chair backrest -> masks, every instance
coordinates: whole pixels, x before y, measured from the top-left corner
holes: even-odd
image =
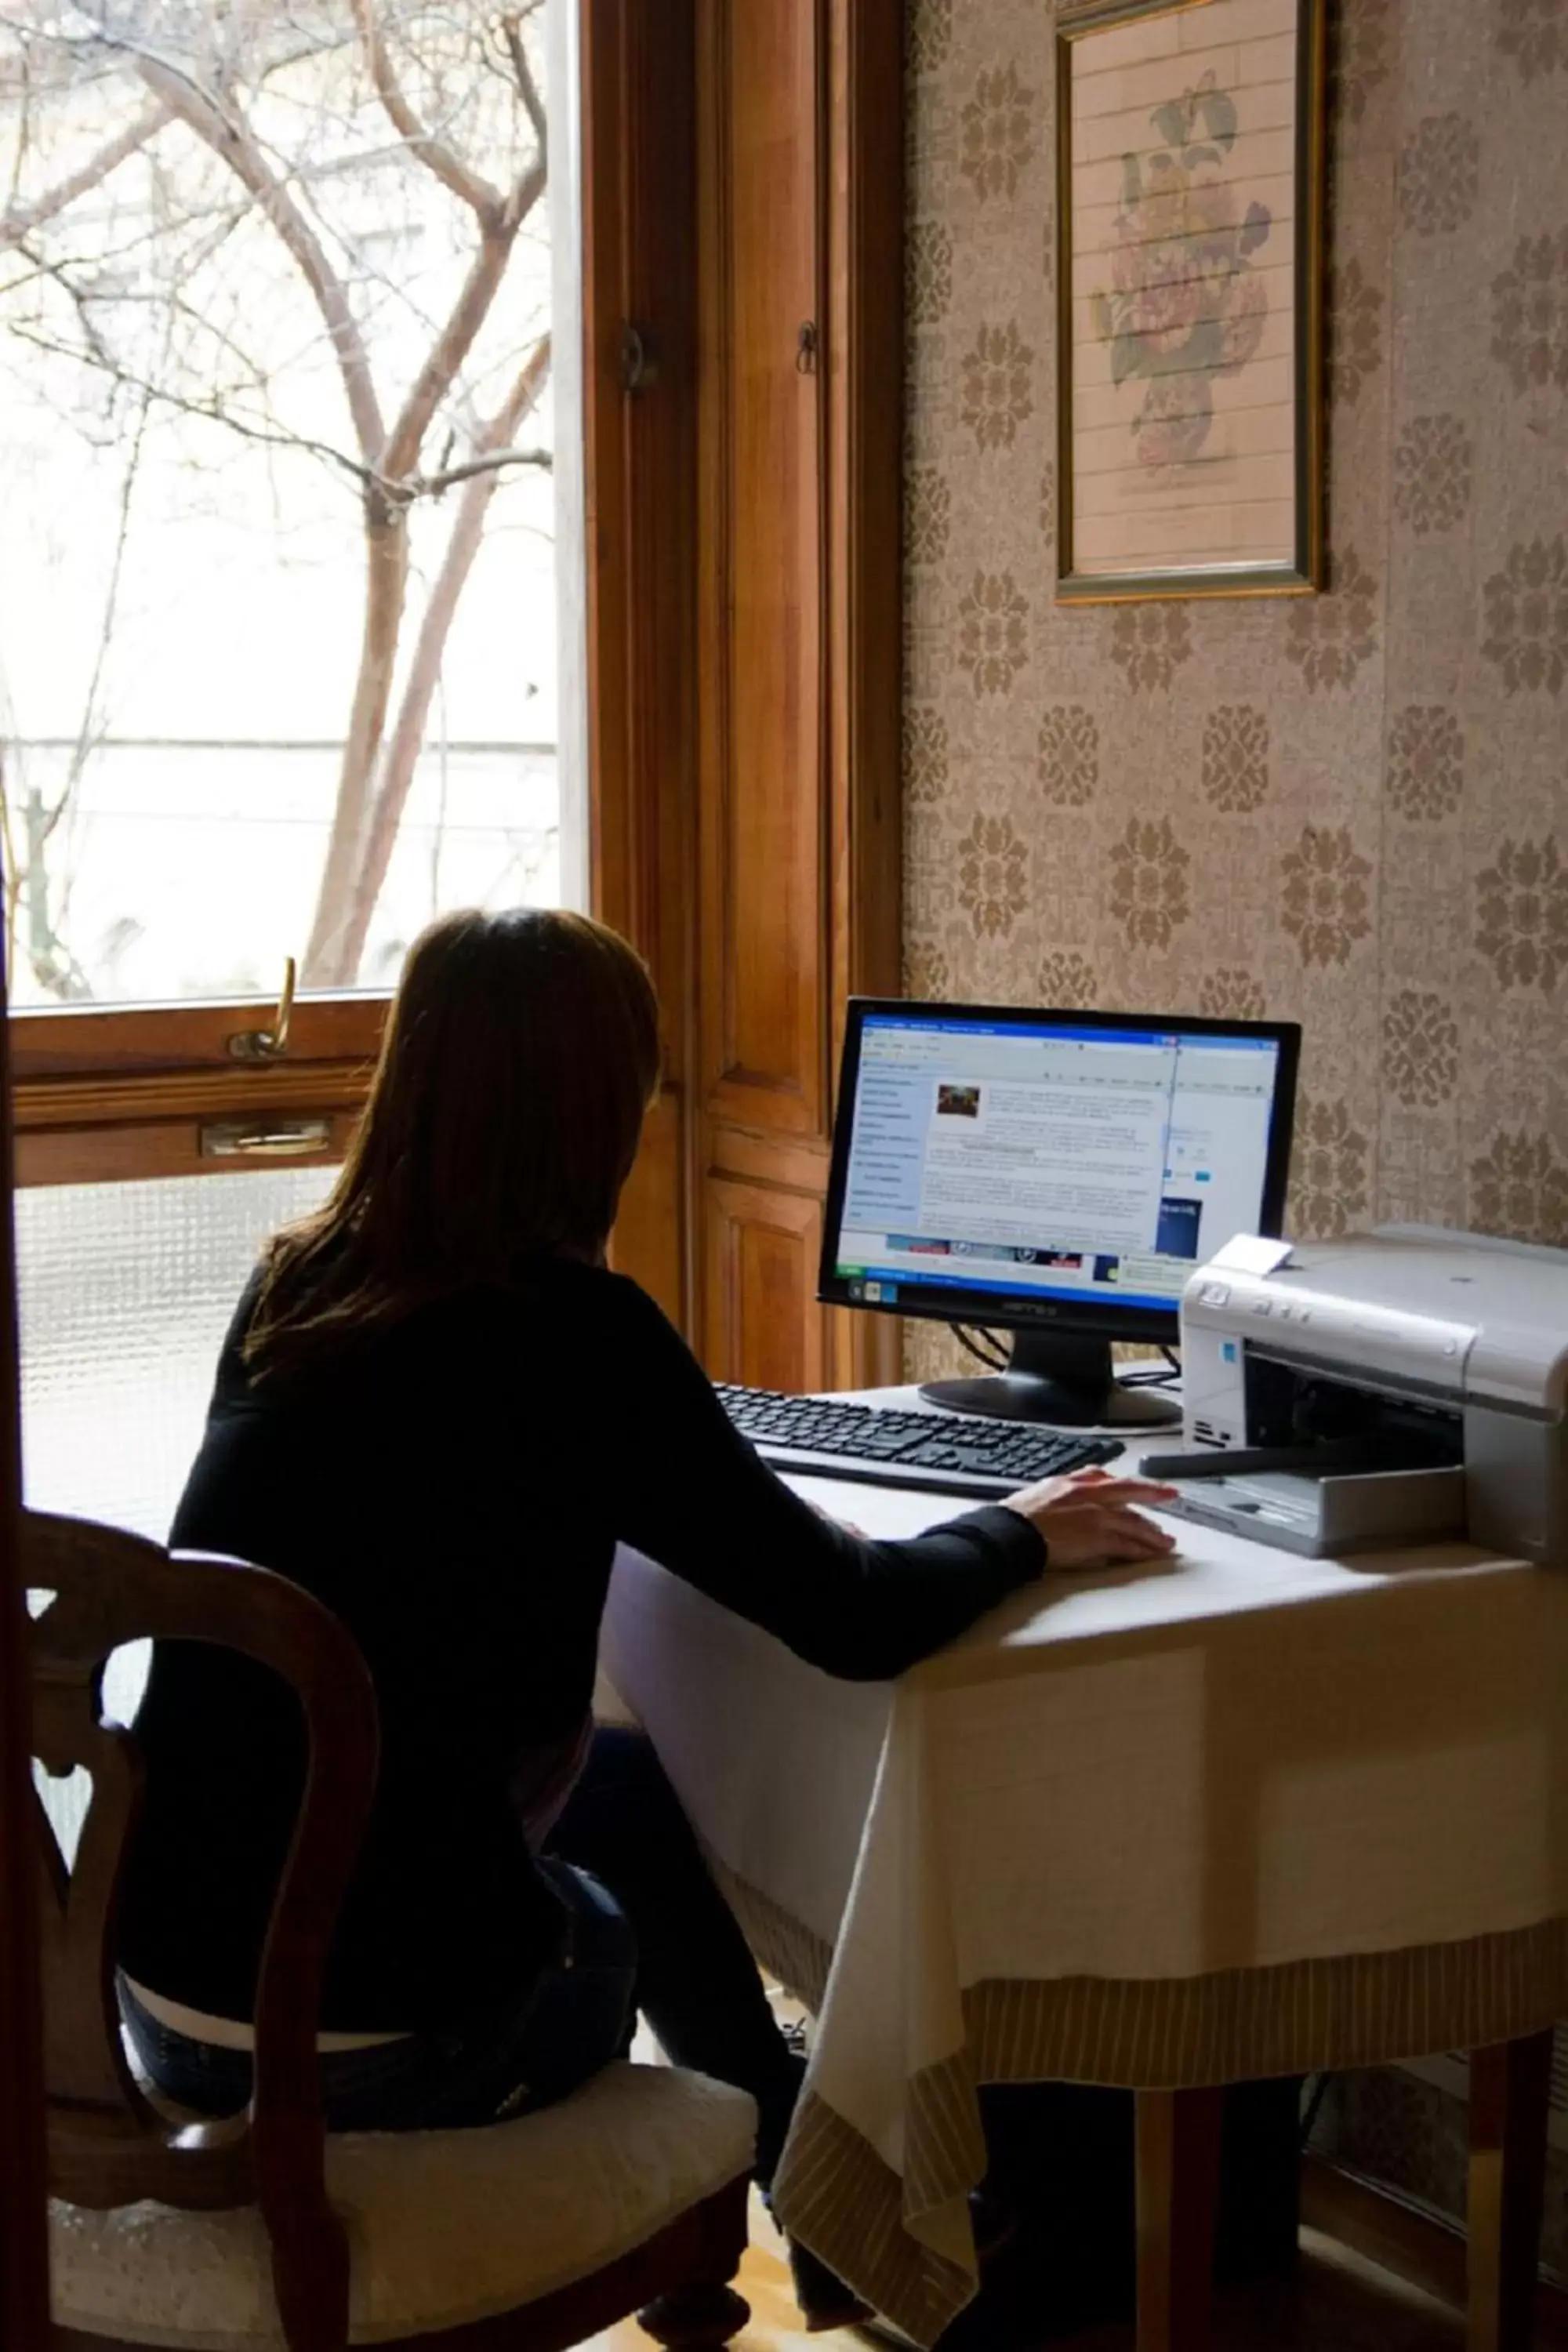
[[[52,2193],[76,2203],[106,2208],[148,2200],[199,2210],[257,2202],[268,2231],[279,2307],[291,2352],[337,2352],[347,2339],[349,2254],[342,2226],[326,2200],[317,2033],[325,1958],[371,1803],[378,1752],[375,1703],[368,1671],[352,1637],[326,1608],[284,1578],[236,1560],[167,1553],[142,1538],[85,1521],[24,1511],[21,1528],[24,1584],[52,1596],[33,1624],[34,1753],[52,1775],[86,1767],[92,1791],[70,1866],[38,1802],[49,2176]],[[116,1647],[146,1637],[226,1645],[272,1667],[294,1691],[304,1715],[309,1760],[300,1811],[273,1906],[258,1978],[253,2101],[243,2116],[180,2129],[158,2115],[141,2093],[124,2059],[114,1986],[116,1893],[140,1799],[141,1769],[132,1732],[102,1718],[102,1669]]]

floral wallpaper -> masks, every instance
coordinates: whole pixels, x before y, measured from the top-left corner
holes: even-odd
[[[1373,1219],[1418,1218],[1568,1244],[1568,191],[1561,149],[1568,105],[1568,0],[1339,0],[1332,33],[1328,354],[1331,590],[1322,598],[1063,608],[1055,604],[1054,22],[1051,0],[908,0],[909,163],[905,715],[906,985],[935,996],[1300,1018],[1306,1042],[1291,1210],[1297,1232],[1330,1235]],[[911,1326],[911,1363],[948,1360],[943,1336]]]
[[[1376,1219],[1419,1218],[1568,1244],[1568,0],[1338,0],[1332,24],[1328,381],[1331,590],[1321,599],[1064,608],[1055,605],[1054,21],[1051,0],[910,0],[905,721],[906,985],[930,996],[1300,1018],[1306,1036],[1290,1211],[1299,1234],[1331,1235]],[[1341,2084],[1324,2122],[1346,2158],[1443,2204],[1459,2198],[1463,2109],[1430,2085],[1387,2071]],[[1568,2156],[1554,2153],[1544,2239],[1550,2260],[1568,2271]],[[911,1370],[953,1362],[938,1328],[909,1325]]]

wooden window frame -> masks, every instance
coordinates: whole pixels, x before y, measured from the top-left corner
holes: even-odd
[[[744,922],[704,829],[703,731],[727,658],[712,633],[711,550],[699,550],[702,485],[725,394],[715,370],[698,215],[704,51],[715,0],[580,0],[582,359],[588,903],[647,956],[663,1004],[665,1085],[622,1207],[614,1255],[731,1377],[751,1350],[723,1339],[738,1311],[713,1229],[754,1196],[732,1193],[734,1181],[819,1200],[844,1005],[851,992],[897,993],[900,961],[899,757],[902,155],[900,0],[804,0],[817,27],[818,278],[807,298],[819,330],[818,737],[800,785],[817,800],[814,929],[792,949],[816,961],[821,1010],[796,1074],[811,1112],[790,1133],[710,1066],[714,967],[727,923]],[[18,1181],[43,1184],[217,1173],[248,1163],[203,1152],[205,1127],[325,1122],[323,1148],[289,1153],[289,1165],[327,1164],[339,1157],[364,1098],[389,1000],[370,992],[300,998],[282,1059],[237,1062],[227,1041],[268,1021],[264,1000],[30,1013],[13,1021]],[[858,1385],[897,1377],[898,1331],[892,1322],[817,1310],[811,1246],[802,1226],[789,1314],[806,1333],[801,1368],[816,1383]],[[640,338],[640,381],[627,383],[628,328]]]
[[[657,13],[630,0],[580,0],[584,535],[590,905],[647,955],[665,1006],[667,1089],[626,1202],[616,1255],[682,1323],[687,1318],[689,1245],[685,1208],[685,1043],[689,1015],[687,809],[690,798],[692,678],[691,514],[694,247],[689,0],[661,0]],[[368,1089],[390,998],[386,992],[301,995],[295,1007],[286,1055],[269,1062],[236,1059],[229,1040],[268,1024],[265,999],[30,1011],[11,1021],[16,1183],[37,1186],[221,1173],[285,1157],[289,1166],[328,1165],[340,1159]],[[215,1156],[203,1143],[215,1123],[253,1128],[259,1142],[252,1156]],[[627,322],[640,322],[649,355],[642,383],[629,390],[623,353]],[[279,1129],[324,1121],[321,1149],[282,1151]]]
[[[270,1011],[265,1000],[115,1008],[74,1008],[14,1016],[10,1024],[14,1098],[16,1181],[20,1186],[220,1172],[245,1162],[203,1153],[201,1130],[211,1123],[327,1119],[329,1149],[298,1156],[298,1164],[320,1163],[335,1158],[368,1087],[388,999],[367,994],[300,998],[295,1008],[287,1055],[272,1062],[236,1060],[227,1041],[265,1026]]]

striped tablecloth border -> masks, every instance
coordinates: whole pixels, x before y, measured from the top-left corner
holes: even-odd
[[[1457,1943],[1292,1963],[1178,1980],[987,1980],[963,1990],[964,2045],[908,2082],[903,2175],[895,2172],[848,2121],[807,2088],[773,2189],[777,2220],[921,2345],[931,2345],[975,2291],[975,2272],[925,2243],[922,2224],[945,2245],[967,2230],[965,2200],[986,2168],[977,2093],[980,2084],[1057,2080],[1136,2089],[1175,2089],[1385,2063],[1503,2042],[1540,2031],[1568,2012],[1568,1919]],[[761,1962],[813,2011],[820,2008],[832,1961],[832,1946],[717,1861],[715,1869]]]

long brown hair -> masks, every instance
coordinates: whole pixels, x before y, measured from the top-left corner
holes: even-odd
[[[618,934],[582,915],[552,910],[452,913],[434,922],[412,947],[390,1014],[368,1103],[335,1187],[322,1208],[277,1234],[270,1245],[243,1352],[258,1377],[396,1319],[424,1302],[479,1286],[510,1286],[541,1252],[597,1257],[608,1238],[659,1069],[657,1000],[645,964]]]

